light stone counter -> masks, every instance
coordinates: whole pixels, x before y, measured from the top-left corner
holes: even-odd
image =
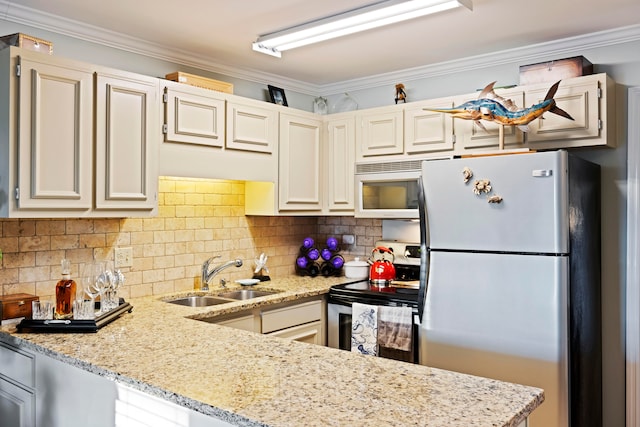
[[[461,426],[518,426],[543,400],[543,390],[416,365],[261,335],[194,320],[188,317],[203,318],[326,293],[332,284],[346,282],[344,278],[308,278],[293,277],[260,284],[257,288],[279,289],[281,293],[244,302],[236,302],[222,306],[194,308],[165,303],[158,296],[130,300],[135,309],[93,334],[27,334],[0,332],[0,339],[46,355],[194,410],[239,425],[266,426]]]

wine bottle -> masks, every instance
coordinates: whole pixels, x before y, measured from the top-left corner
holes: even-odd
[[[329,237],[326,242],[327,247],[330,251],[335,252],[336,252],[339,250],[339,246],[338,241],[335,237]]]

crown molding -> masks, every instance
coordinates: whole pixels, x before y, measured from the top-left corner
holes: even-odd
[[[504,64],[523,63],[530,63],[556,56],[560,57],[581,50],[614,45],[640,40],[640,25],[630,26],[537,44],[439,63],[370,76],[324,85],[319,85],[257,70],[247,69],[217,63],[187,50],[170,49],[166,46],[134,38],[98,27],[35,10],[4,0],[0,0],[0,17],[8,21],[26,25],[128,52],[179,64],[252,82],[263,84],[273,81],[278,81],[280,86],[286,89],[314,96],[326,96],[370,88],[395,84],[399,81],[412,81]]]
[[[322,86],[322,94],[326,96],[381,86],[395,85],[399,81],[405,82],[479,69],[500,65],[518,63],[522,64],[540,62],[552,57],[563,57],[571,54],[575,55],[575,51],[616,45],[640,40],[640,24],[599,32],[501,51],[408,69],[330,84]]]

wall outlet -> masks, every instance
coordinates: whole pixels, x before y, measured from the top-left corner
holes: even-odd
[[[343,235],[342,237],[343,243],[347,245],[351,245],[355,244],[355,236],[353,235]]]
[[[114,263],[116,268],[131,267],[133,262],[132,249],[131,247],[124,247],[120,248],[115,248],[114,253],[115,260]]]

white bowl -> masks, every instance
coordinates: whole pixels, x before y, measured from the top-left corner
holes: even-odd
[[[369,277],[369,273],[370,265],[365,261],[361,261],[357,256],[353,261],[349,261],[344,264],[344,269],[345,277],[355,279],[366,279]]]
[[[252,286],[260,282],[260,280],[258,279],[239,279],[241,280],[236,280],[236,283],[238,283],[243,286]]]

